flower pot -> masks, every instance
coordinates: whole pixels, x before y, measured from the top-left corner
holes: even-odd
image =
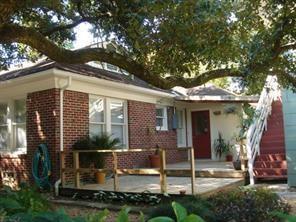
[[[105,182],[105,178],[106,174],[102,172],[97,172],[96,175],[96,180],[98,184],[104,184]]]
[[[237,161],[233,161],[233,166],[235,170],[241,170],[241,161],[239,160],[235,160]]]
[[[226,156],[226,161],[228,162],[232,162],[233,160],[233,156],[229,154],[227,155]]]
[[[160,156],[158,155],[151,155],[149,156],[150,164],[151,168],[160,168]]]

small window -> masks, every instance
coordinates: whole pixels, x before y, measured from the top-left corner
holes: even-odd
[[[165,107],[157,107],[156,110],[156,130],[160,130],[163,131],[168,130],[167,117],[167,108]]]

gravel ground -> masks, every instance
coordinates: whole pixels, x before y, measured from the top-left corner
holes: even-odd
[[[88,214],[99,212],[100,210],[92,208],[86,207],[70,206],[59,204],[54,204],[54,209],[59,209],[63,208],[69,216],[84,216]],[[117,211],[113,211],[109,210],[109,214],[107,218],[106,222],[112,222],[116,221],[117,216],[119,212]],[[133,222],[137,222],[139,217],[139,214],[134,213],[130,213],[129,216],[130,221]]]

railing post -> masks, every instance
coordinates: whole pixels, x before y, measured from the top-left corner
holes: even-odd
[[[191,176],[191,187],[192,195],[196,194],[195,193],[195,162],[194,153],[194,149],[192,146],[190,149],[190,160]]]
[[[119,186],[118,183],[119,183],[118,178],[118,172],[117,174],[118,164],[117,154],[116,152],[112,152],[113,158],[113,165],[114,181],[114,191],[118,191]]]
[[[167,193],[167,184],[166,167],[166,153],[165,149],[160,149],[160,179],[161,193]]]
[[[73,158],[74,170],[75,184],[75,188],[80,188],[80,180],[79,165],[79,152],[73,151]]]
[[[62,150],[60,153],[60,167],[61,183],[62,187],[66,186],[65,185],[65,171],[64,173],[65,165],[65,154]]]

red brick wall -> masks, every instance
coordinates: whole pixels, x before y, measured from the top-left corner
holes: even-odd
[[[33,155],[35,151],[40,143],[45,143],[48,145],[52,166],[52,172],[51,181],[54,182],[58,177],[57,173],[59,164],[58,160],[59,140],[59,110],[60,104],[59,89],[50,89],[45,91],[34,92],[27,95],[27,157],[27,161],[29,170],[30,179],[32,179],[31,174],[31,168]]]
[[[72,147],[75,142],[81,138],[88,136],[89,132],[89,98],[88,94],[79,92],[66,90],[64,93],[64,147],[64,151],[72,150]],[[73,157],[70,153],[66,158],[66,167],[73,167]],[[66,176],[68,182],[73,183],[73,174],[67,172]]]
[[[14,169],[19,172],[21,180],[27,180],[28,176],[31,180],[31,168],[33,155],[38,145],[44,142],[49,146],[52,164],[52,172],[51,181],[54,182],[60,177],[59,172],[59,157],[58,152],[60,148],[59,141],[59,132],[60,89],[48,89],[50,90],[41,91],[28,94],[27,99],[27,137],[28,143],[27,154],[20,157],[13,158],[5,156],[0,157],[1,159],[0,167]],[[167,153],[167,162],[178,162],[187,158],[187,152],[169,149],[177,147],[177,140],[176,131],[171,129],[167,131],[156,131],[156,121],[155,104],[133,101],[128,101],[128,115],[129,145],[130,149],[139,148],[153,148],[157,146],[168,149]],[[85,93],[65,90],[64,95],[64,151],[71,150],[74,143],[80,138],[88,136],[89,132],[89,95]],[[119,168],[131,168],[149,166],[148,156],[152,153],[148,150],[147,152],[123,154],[119,155]],[[68,155],[66,161],[68,167],[72,167],[72,155]],[[173,108],[169,108],[168,112],[169,120],[172,116]],[[107,165],[112,166],[110,156],[107,160]],[[68,180],[74,175],[67,174]]]
[[[52,168],[53,174],[51,180],[55,181],[57,177],[56,173],[58,169],[58,157],[56,151],[59,146],[59,89],[50,89],[47,90],[31,93],[27,95],[26,107],[27,109],[27,154],[23,155],[16,156],[8,155],[1,155],[0,167],[4,170],[14,171],[17,172],[17,177],[20,182],[25,182],[32,181],[32,163],[33,155],[35,151],[40,143],[47,143],[49,148],[52,164]]]
[[[156,146],[167,149],[167,163],[178,162],[183,161],[187,159],[187,152],[181,151],[176,150],[177,144],[177,138],[176,131],[171,129],[171,124],[173,113],[173,109],[171,106],[168,110],[169,131],[156,131],[156,108],[155,104],[141,102],[129,100],[128,103],[128,119],[129,147],[130,149],[141,148],[155,148]],[[149,151],[145,152],[138,152],[126,154],[119,154],[118,159],[118,163],[119,167],[124,168],[130,168],[145,167],[149,166],[149,155],[153,153]],[[111,158],[107,158],[107,164],[110,168],[112,165]]]

